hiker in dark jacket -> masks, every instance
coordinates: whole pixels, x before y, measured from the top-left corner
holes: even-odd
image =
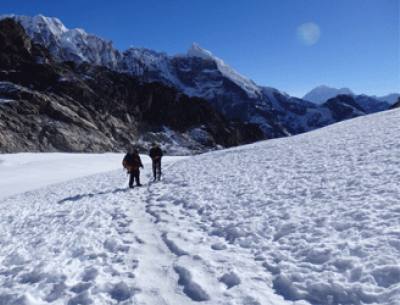
[[[159,181],[161,177],[161,159],[163,155],[163,153],[160,147],[155,143],[153,143],[151,148],[149,152],[149,155],[152,160],[152,165],[154,181],[158,180]]]
[[[130,150],[125,156],[123,160],[123,167],[127,170],[130,175],[129,184],[129,188],[133,188],[133,185],[136,179],[136,186],[141,186],[140,181],[140,168],[144,168],[140,157],[137,150],[135,149],[130,149]]]

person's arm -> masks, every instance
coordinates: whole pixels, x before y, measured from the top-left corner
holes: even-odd
[[[126,168],[127,166],[127,155],[125,155],[122,162],[123,167]]]
[[[140,156],[138,156],[139,161],[141,169],[142,168],[144,168],[144,167],[141,160]]]

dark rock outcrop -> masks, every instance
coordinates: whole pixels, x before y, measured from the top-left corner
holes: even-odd
[[[332,114],[333,118],[337,121],[353,118],[365,114],[364,110],[362,108],[355,100],[352,96],[348,95],[339,95],[330,99],[321,106],[328,108]]]

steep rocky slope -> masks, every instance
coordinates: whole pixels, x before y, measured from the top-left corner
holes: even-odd
[[[133,76],[113,71],[105,67],[88,63],[62,62],[53,59],[51,51],[39,44],[33,43],[26,34],[23,27],[11,19],[3,19],[0,23],[0,152],[29,151],[97,151],[124,150],[131,142],[143,146],[153,140],[160,140],[172,149],[183,145],[188,151],[213,148],[219,145],[230,146],[256,141],[262,137],[260,130],[255,126],[228,121],[205,101],[199,98],[191,98],[172,88],[159,83],[143,83]]]

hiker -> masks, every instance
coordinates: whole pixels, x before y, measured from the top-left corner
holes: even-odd
[[[131,148],[125,156],[123,160],[123,167],[128,170],[126,171],[130,174],[129,183],[129,188],[133,188],[134,186],[133,185],[136,180],[136,186],[141,186],[140,181],[140,168],[143,168],[143,165],[137,149],[133,148]]]
[[[154,181],[158,180],[159,181],[160,181],[161,175],[161,159],[163,155],[163,153],[161,149],[158,144],[154,143],[152,143],[152,146],[149,152],[149,155],[152,160],[152,165]]]

